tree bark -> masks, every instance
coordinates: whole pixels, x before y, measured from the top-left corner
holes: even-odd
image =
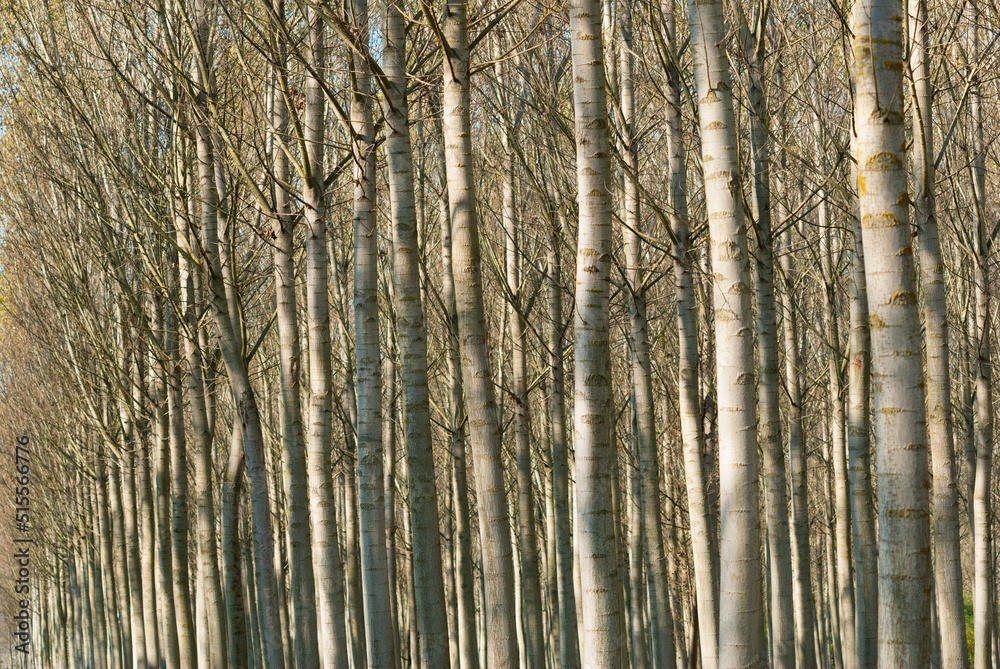
[[[502,171],[502,222],[505,230],[506,250],[506,278],[508,294],[508,333],[512,343],[511,364],[511,391],[514,408],[513,427],[517,467],[518,513],[518,530],[524,633],[524,646],[527,669],[540,669],[544,664],[544,651],[541,591],[532,471],[527,360],[527,330],[525,309],[521,294],[521,254],[519,229],[520,225],[514,187],[514,135],[516,131],[510,119],[505,119],[502,137],[504,153]]]
[[[968,664],[964,610],[959,531],[959,511],[952,428],[945,273],[935,208],[932,109],[934,93],[931,82],[926,0],[908,0],[909,66],[912,82],[913,169],[914,173],[914,225],[917,237],[923,305],[927,406],[927,431],[931,454],[933,489],[932,539],[934,552],[933,567],[942,668],[961,669]]]
[[[707,210],[710,232],[716,352],[720,487],[720,559],[722,567],[720,577],[719,666],[723,669],[734,667],[757,667],[762,661],[760,643],[761,587],[760,541],[758,519],[758,477],[751,306],[746,232],[739,192],[740,179],[732,101],[732,85],[723,44],[725,31],[721,1],[690,2],[692,46],[701,131]]]
[[[768,619],[773,647],[773,667],[792,669],[795,665],[795,637],[792,592],[792,576],[785,469],[779,406],[780,383],[774,275],[769,146],[769,113],[765,89],[764,57],[766,46],[765,33],[768,23],[768,3],[759,3],[754,9],[752,30],[741,14],[744,53],[748,63],[748,95],[751,108],[751,145],[754,173],[753,188],[756,223],[754,252],[756,261],[755,290],[757,313],[757,361],[760,377],[758,385],[758,407],[764,471],[765,513],[769,558],[770,606]]]
[[[414,191],[413,156],[409,131],[409,105],[406,93],[406,25],[401,5],[393,1],[386,9],[386,48],[383,53],[383,67],[389,83],[385,91],[388,104],[386,146],[389,179],[392,232],[394,302],[404,405],[404,433],[406,439],[414,542],[413,549],[416,603],[420,624],[421,658],[427,668],[450,665],[448,624],[445,606],[437,494],[430,428],[430,403],[427,368],[427,334],[420,280],[420,252]]]
[[[198,579],[202,587],[199,605],[203,606],[207,625],[197,636],[197,650],[200,667],[225,666],[227,661],[222,603],[221,584],[215,534],[215,511],[213,495],[212,450],[213,434],[207,410],[202,353],[199,341],[201,278],[197,270],[192,268],[184,257],[180,257],[180,277],[183,307],[186,325],[185,350],[188,370],[187,382],[193,434],[196,444],[196,461],[195,472],[197,515],[196,519]],[[185,228],[178,237],[184,236],[183,248],[191,249],[188,232]]]
[[[804,369],[801,359],[800,337],[798,330],[798,307],[795,303],[796,277],[794,271],[790,228],[784,234],[781,264],[785,287],[781,294],[784,313],[783,324],[786,369],[785,380],[789,400],[788,417],[788,437],[789,481],[791,493],[790,524],[790,542],[793,576],[792,580],[796,636],[796,666],[800,669],[815,669],[817,665],[816,645],[814,640],[816,627],[816,610],[813,593],[809,536],[808,461],[802,422],[803,404],[802,381]]]
[[[826,335],[828,351],[828,369],[831,430],[832,434],[830,456],[832,460],[831,474],[833,478],[834,531],[837,573],[837,590],[834,594],[840,621],[841,651],[844,669],[853,669],[858,666],[853,578],[851,570],[852,556],[850,542],[852,530],[849,486],[846,455],[844,397],[841,370],[840,332],[837,316],[835,271],[833,257],[833,242],[825,200],[819,203],[820,230],[823,236],[821,261],[826,289],[824,304]],[[818,196],[825,198],[825,192],[821,190]]]
[[[491,667],[513,666],[518,662],[517,633],[514,608],[515,595],[509,515],[501,456],[500,428],[487,343],[479,234],[474,186],[471,134],[467,0],[449,0],[446,5],[443,32],[448,45],[444,66],[444,136],[452,236],[452,265],[465,397],[469,411],[470,438],[475,465],[485,592],[484,626],[489,630],[487,641],[487,664]],[[440,652],[448,651],[446,643]]]
[[[610,417],[612,391],[609,316],[612,221],[610,183],[611,178],[609,134],[600,3],[595,0],[575,0],[570,7],[579,220],[577,255],[576,312],[574,319],[575,355],[574,445],[576,450],[577,545],[579,550],[582,610],[582,664],[593,669],[619,667],[625,659],[620,631],[624,629],[620,575],[613,514],[613,482],[616,454]]]
[[[851,510],[853,525],[858,658],[861,667],[873,666],[877,662],[878,594],[878,575],[876,529],[873,514],[873,495],[871,478],[870,423],[871,358],[867,292],[860,216],[856,210],[852,216],[853,236],[852,277],[850,296],[850,340],[848,438],[851,498]],[[852,183],[857,184],[857,168],[852,163]]]
[[[385,523],[383,482],[381,330],[378,297],[378,241],[376,215],[375,133],[371,107],[372,103],[371,76],[367,63],[357,55],[352,55],[351,64],[354,84],[351,96],[352,149],[355,168],[354,205],[354,290],[356,378],[358,409],[357,438],[358,522],[360,533],[360,557],[364,607],[365,642],[368,666],[387,669],[395,663],[385,539]],[[366,46],[370,41],[367,0],[353,0],[353,18],[359,41]]]
[[[558,651],[559,665],[565,669],[576,669],[579,665],[578,635],[575,588],[573,570],[574,554],[570,520],[571,508],[569,486],[569,469],[566,428],[563,328],[561,270],[562,216],[553,213],[550,220],[551,226],[547,256],[547,295],[549,315],[548,335],[550,386],[550,400],[553,492],[556,520],[556,536],[550,539],[556,542],[559,636],[560,642]]]
[[[878,449],[879,537],[879,666],[926,666],[930,660],[930,547],[924,403],[919,314],[909,226],[904,120],[902,115],[903,11],[900,0],[860,0],[855,6],[853,49],[857,85],[855,111],[859,173],[859,195],[872,340],[875,439]]]
[[[718,661],[718,581],[714,561],[716,553],[715,533],[707,497],[708,475],[703,455],[705,449],[699,381],[699,337],[697,328],[698,304],[692,268],[694,258],[690,244],[690,229],[688,219],[686,170],[677,46],[675,7],[674,0],[666,0],[662,5],[670,57],[668,61],[665,115],[666,119],[670,175],[669,196],[671,229],[674,237],[673,258],[679,353],[678,372],[678,398],[691,538],[700,657],[704,669],[716,669]]]
[[[295,666],[317,667],[319,660],[316,618],[315,582],[310,526],[308,476],[302,421],[301,392],[301,353],[295,271],[295,228],[299,217],[291,212],[291,199],[287,189],[291,179],[290,163],[286,153],[289,143],[289,111],[286,101],[288,86],[286,70],[287,50],[282,33],[284,29],[285,5],[284,0],[274,0],[271,20],[275,22],[272,46],[274,59],[271,98],[271,124],[270,149],[274,179],[272,186],[273,213],[270,217],[275,238],[273,243],[274,283],[279,350],[281,433],[281,479],[284,496],[287,500],[286,527],[292,618],[294,622],[293,647]],[[303,135],[313,132],[314,110],[310,107],[305,113]]]
[[[626,280],[628,284],[631,344],[631,378],[634,396],[637,446],[642,521],[637,527],[645,534],[643,544],[648,554],[650,633],[655,664],[658,669],[673,669],[676,662],[673,633],[673,617],[670,606],[666,557],[661,516],[661,471],[656,434],[652,371],[647,314],[647,286],[645,276],[639,198],[639,150],[636,126],[636,107],[634,69],[633,2],[626,0],[620,8],[620,23],[622,40],[619,63],[622,113],[624,122],[624,152],[625,160],[623,237],[625,241],[626,265]]]
[[[974,260],[976,354],[977,358],[975,399],[976,463],[973,501],[974,523],[974,594],[974,647],[975,669],[992,669],[994,636],[997,632],[994,573],[995,569],[991,522],[993,439],[994,426],[991,358],[992,354],[989,271],[990,240],[987,231],[984,133],[980,85],[977,77],[972,83],[970,106],[973,140],[972,173],[974,209]],[[979,26],[973,28],[973,59],[979,54]]]

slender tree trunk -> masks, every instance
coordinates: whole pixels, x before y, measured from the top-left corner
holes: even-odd
[[[135,486],[137,429],[128,408],[123,401],[119,412],[123,433],[124,447],[121,462],[121,480],[124,541],[126,553],[130,611],[131,634],[135,667],[143,669],[147,668],[147,643],[145,637],[144,612],[142,596],[142,578],[137,520],[137,503]],[[123,336],[121,343],[123,352],[121,366],[123,388],[129,389],[131,385],[130,367],[134,364],[130,353],[126,353],[126,344]],[[78,628],[72,628],[75,634]]]
[[[133,663],[133,649],[130,619],[130,598],[125,534],[124,530],[119,457],[109,452],[105,456],[108,466],[105,476],[106,503],[108,507],[112,551],[110,555],[114,574],[114,586],[112,590],[116,596],[115,605],[121,637],[120,656],[123,668],[131,667]],[[65,640],[66,634],[60,634],[60,643]],[[63,631],[65,627],[56,627]]]
[[[387,575],[390,591],[390,615],[393,637],[394,657],[391,669],[401,669],[402,638],[400,634],[399,617],[397,549],[396,538],[397,533],[396,498],[396,422],[398,414],[398,406],[396,378],[396,347],[392,345],[393,338],[391,333],[396,327],[390,327],[390,343],[385,360],[385,380],[387,417],[383,423],[383,440],[385,455],[384,480],[384,498],[386,533]]]
[[[932,116],[933,95],[928,49],[929,43],[926,0],[908,0],[909,66],[912,79],[912,101],[914,196],[914,223],[919,247],[920,281],[923,296],[924,338],[926,354],[927,430],[932,460],[934,577],[942,666],[947,669],[961,669],[968,664],[966,641],[959,533],[959,511],[952,431],[945,273],[935,209]]]
[[[357,438],[358,523],[361,536],[360,557],[364,605],[365,642],[368,665],[374,668],[390,668],[395,662],[385,542],[385,525],[383,484],[381,329],[378,299],[378,241],[376,217],[375,158],[375,140],[371,106],[371,75],[367,64],[356,54],[351,59],[354,85],[351,98],[352,149],[355,167],[354,209],[354,288],[356,379],[358,409]],[[353,0],[353,17],[359,40],[368,45],[368,0]]]
[[[754,7],[753,30],[741,16],[744,51],[749,65],[748,95],[752,111],[750,118],[754,175],[753,188],[756,223],[756,259],[755,292],[757,311],[757,359],[759,371],[758,398],[764,472],[765,514],[769,555],[770,606],[768,618],[773,646],[773,667],[792,669],[795,665],[795,636],[792,600],[792,578],[785,468],[779,409],[780,383],[775,298],[768,133],[769,112],[765,92],[764,54],[766,46],[765,35],[768,19],[766,2]]]
[[[639,467],[641,511],[644,520],[637,525],[644,533],[644,547],[648,551],[650,591],[650,632],[654,658],[657,669],[673,669],[676,663],[668,586],[660,501],[660,460],[656,442],[655,409],[647,316],[643,250],[640,235],[639,168],[634,71],[633,2],[626,0],[620,9],[620,23],[622,39],[620,61],[621,104],[624,121],[624,154],[626,158],[624,188],[624,220],[623,233],[626,249],[626,278],[628,283],[631,343],[631,376],[635,405],[637,452]]]
[[[528,669],[541,669],[544,664],[544,651],[541,591],[538,561],[538,547],[535,517],[535,504],[533,488],[527,367],[527,327],[520,287],[521,283],[520,266],[522,253],[518,231],[521,224],[518,218],[514,187],[514,130],[507,120],[502,137],[505,154],[503,158],[502,217],[506,242],[506,280],[509,293],[508,332],[512,343],[511,366],[512,399],[514,406],[513,426],[517,468],[518,507],[518,530],[524,633],[524,649]]]
[[[444,36],[449,47],[444,65],[444,136],[451,223],[453,236],[452,263],[464,390],[470,416],[470,437],[475,464],[486,601],[485,626],[489,629],[487,653],[489,667],[514,666],[518,658],[513,567],[508,508],[501,456],[500,429],[487,342],[479,235],[474,187],[471,133],[467,0],[449,0],[445,7]],[[448,651],[445,643],[439,652]]]
[[[420,281],[420,252],[414,194],[413,157],[409,131],[409,106],[406,94],[406,26],[402,8],[396,1],[387,6],[386,41],[383,63],[389,82],[386,92],[388,107],[386,114],[388,129],[386,138],[392,229],[394,307],[397,315],[396,327],[400,356],[404,403],[404,433],[406,439],[414,542],[413,549],[417,609],[420,620],[420,637],[422,660],[427,667],[446,667],[450,662],[448,624],[445,606],[437,496],[430,426],[430,403],[427,373],[427,334]]]
[[[714,280],[713,303],[715,319],[719,446],[721,539],[719,667],[757,667],[762,661],[760,644],[761,586],[760,542],[758,518],[758,478],[751,305],[745,222],[738,193],[740,180],[732,102],[732,87],[723,42],[725,32],[721,1],[690,2],[692,47],[702,140],[703,161]]]
[[[447,376],[449,389],[450,427],[452,464],[450,482],[454,503],[455,525],[455,547],[458,635],[461,669],[477,669],[480,665],[476,623],[475,586],[472,561],[473,557],[471,517],[469,507],[465,435],[465,412],[462,390],[461,367],[451,254],[451,228],[445,184],[442,183],[441,206],[441,224],[442,297],[449,323],[447,331]]]
[[[367,632],[364,616],[365,605],[361,571],[359,507],[357,493],[357,445],[355,439],[358,424],[354,388],[352,383],[343,396],[351,409],[345,410],[344,427],[344,446],[338,482],[341,495],[341,510],[344,528],[345,562],[347,593],[348,628],[350,638],[350,653],[353,669],[367,669]],[[342,355],[347,356],[352,353],[344,349]]]
[[[420,658],[419,623],[417,615],[413,558],[411,550],[406,566],[406,597],[408,629],[407,639],[405,643],[408,649],[407,655],[410,666],[414,669],[419,669],[423,666]],[[413,541],[412,530],[412,514],[409,506],[404,504],[402,508],[403,514],[403,536],[408,539],[411,546]],[[408,457],[401,460],[402,466],[401,477],[404,481],[408,480]]]
[[[329,293],[329,261],[327,253],[327,216],[323,173],[325,142],[325,98],[321,83],[314,74],[306,77],[303,129],[307,154],[304,164],[308,171],[303,182],[303,208],[306,225],[306,290],[310,396],[306,439],[309,511],[312,528],[312,552],[318,608],[319,654],[323,668],[347,667],[347,642],[344,612],[344,582],[334,498],[332,454],[332,423],[333,403],[331,335]],[[309,62],[314,71],[326,66],[326,50],[322,17],[311,8],[307,14],[309,25]]]
[[[569,466],[567,448],[564,369],[563,364],[563,328],[561,270],[562,216],[552,215],[547,257],[547,294],[549,314],[548,341],[551,391],[550,400],[553,492],[555,511],[556,536],[552,538],[556,543],[556,551],[560,641],[558,666],[564,669],[576,669],[579,665],[578,637],[575,588],[573,570],[574,555],[570,521]]]
[[[828,370],[831,425],[831,470],[833,479],[834,531],[837,573],[837,589],[834,593],[839,617],[841,652],[845,669],[854,669],[858,663],[856,646],[853,578],[851,571],[851,529],[849,485],[847,472],[843,383],[841,373],[841,361],[839,324],[837,317],[835,270],[833,264],[832,236],[827,218],[827,207],[822,201],[819,206],[820,226],[822,236],[822,263],[826,292],[824,304],[826,333],[828,352]],[[825,198],[825,193],[821,190],[819,196]]]
[[[796,666],[800,669],[816,669],[817,659],[814,637],[816,608],[813,594],[809,535],[808,464],[802,420],[803,399],[802,384],[804,369],[801,359],[800,337],[798,331],[798,308],[794,301],[797,278],[794,274],[790,228],[784,234],[781,264],[786,287],[781,294],[784,312],[783,323],[786,370],[786,388],[789,400],[788,422],[789,481],[791,493],[790,523],[791,527],[790,538],[793,578],[792,583],[796,633]]]
[[[542,539],[544,546],[544,584],[546,599],[542,602],[545,607],[543,613],[547,632],[543,658],[547,666],[553,666],[557,663],[560,645],[558,574],[556,537],[557,533],[553,487],[551,437],[552,433],[549,416],[544,410],[540,412],[543,422],[544,432],[549,438],[549,449],[541,454],[543,464],[538,473],[538,487],[543,496],[545,524],[545,531]]]
[[[716,553],[714,525],[711,521],[707,494],[708,476],[703,456],[705,446],[699,385],[699,361],[697,321],[697,299],[692,271],[693,260],[688,219],[685,150],[681,112],[680,74],[677,65],[675,4],[673,0],[665,0],[663,9],[668,46],[671,52],[667,73],[667,103],[665,107],[670,171],[670,222],[674,237],[673,264],[677,310],[678,343],[679,347],[678,394],[693,561],[700,656],[704,669],[716,669],[718,661],[718,582],[713,557]]]
[[[167,406],[169,425],[170,488],[171,516],[170,534],[173,556],[171,573],[180,657],[180,666],[185,669],[194,669],[197,663],[196,638],[190,589],[192,582],[189,569],[188,534],[189,526],[188,499],[187,446],[181,382],[182,377],[179,324],[171,306],[165,309],[167,366]],[[168,261],[168,282],[173,292],[179,285],[178,268],[179,254],[174,253]],[[178,244],[183,244],[182,229],[178,234]],[[181,219],[184,214],[177,212],[178,223],[183,225]]]
[[[647,625],[645,613],[646,609],[646,595],[644,586],[645,560],[646,555],[643,539],[643,505],[641,477],[639,470],[639,441],[637,435],[636,422],[633,409],[631,449],[635,464],[627,462],[629,495],[626,503],[627,507],[628,543],[627,549],[628,559],[628,587],[629,601],[628,612],[629,618],[630,666],[636,669],[650,669],[651,663],[650,649],[646,633]]]
[[[108,483],[107,461],[101,453],[96,459],[96,478],[94,482],[94,505],[95,533],[98,539],[100,559],[98,577],[103,577],[104,584],[102,589],[104,596],[101,605],[104,610],[104,617],[107,622],[109,659],[107,665],[113,669],[123,665],[124,657],[123,653],[124,645],[121,625],[116,610],[124,610],[118,601],[119,591],[116,584],[117,576],[113,561],[111,520],[109,516]]]
[[[830,443],[832,434],[833,411],[824,412],[824,423],[823,464],[822,479],[824,487],[824,505],[822,519],[826,529],[823,534],[825,550],[824,561],[826,582],[819,585],[825,593],[823,610],[827,621],[828,634],[823,647],[826,654],[832,654],[834,667],[840,669],[844,668],[844,649],[842,623],[838,602],[838,582],[836,540],[836,528],[833,473]]]
[[[154,386],[151,375],[147,377],[148,346],[141,338],[135,354],[135,363],[132,367],[132,383],[133,405],[140,420],[137,427],[136,449],[133,458],[133,464],[136,487],[135,500],[137,515],[137,542],[138,560],[137,567],[140,571],[140,590],[134,596],[142,598],[146,669],[159,669],[160,663],[155,587],[155,564],[154,553],[155,519],[150,481],[149,457],[150,421],[144,398],[147,392],[152,396]],[[92,647],[94,640],[88,637],[87,643]]]
[[[301,406],[301,355],[295,275],[295,227],[298,217],[291,212],[291,204],[287,186],[290,182],[290,167],[287,155],[289,114],[285,98],[288,86],[285,70],[287,57],[281,29],[285,26],[275,25],[273,48],[275,61],[273,84],[271,90],[272,119],[271,152],[274,173],[272,226],[274,234],[273,253],[277,328],[279,344],[281,399],[281,477],[284,496],[287,500],[286,521],[287,525],[288,575],[290,582],[292,618],[294,622],[293,648],[285,650],[294,652],[295,666],[317,667],[319,660],[316,617],[315,582],[310,528],[308,479]],[[275,0],[272,21],[284,21],[285,8],[284,0]],[[316,131],[309,125],[316,122],[311,108],[306,111],[304,134]]]
[[[963,331],[962,357],[960,361],[960,374],[962,379],[961,398],[963,410],[963,444],[965,459],[966,487],[964,501],[966,506],[967,520],[970,536],[974,546],[975,532],[974,498],[977,452],[976,454],[975,409],[972,387],[972,381],[974,370],[978,373],[973,363],[974,343],[979,341],[976,335],[974,298],[966,300],[965,309],[966,313],[962,319]],[[974,289],[969,288],[966,293],[974,293]]]
[[[851,494],[851,510],[853,525],[858,658],[860,667],[870,667],[877,663],[878,595],[878,574],[876,534],[871,476],[870,433],[871,349],[868,313],[868,305],[860,215],[855,211],[852,216],[853,236],[852,279],[850,295],[850,343],[848,429],[849,471]],[[857,184],[857,166],[852,164],[852,183]]]
[[[244,573],[248,575],[244,582],[246,590],[244,600],[247,604],[247,621],[248,656],[250,669],[267,669],[263,662],[264,654],[261,623],[260,618],[260,601],[256,594],[256,588],[257,576],[259,572],[256,568],[253,551],[245,547],[238,552],[242,557]]]
[[[975,394],[976,462],[973,504],[974,516],[974,656],[976,669],[991,669],[994,665],[992,654],[997,624],[995,597],[993,542],[991,533],[993,436],[994,429],[991,353],[992,346],[989,261],[990,247],[986,209],[985,154],[982,102],[979,81],[974,80],[969,109],[972,117],[973,150],[972,171],[974,210],[974,266],[977,369]],[[979,28],[973,27],[973,58],[979,55]]]
[[[609,137],[600,6],[597,0],[575,0],[570,8],[579,216],[577,255],[576,310],[574,322],[575,358],[574,445],[577,453],[576,466],[577,529],[581,579],[582,619],[582,664],[593,669],[619,667],[625,660],[620,632],[624,626],[612,490],[616,453],[610,417],[612,392],[609,315],[612,221],[610,183],[611,178]]]
[[[274,566],[277,582],[279,617],[281,627],[283,654],[286,667],[295,667],[294,643],[292,637],[293,613],[290,607],[287,575],[284,567],[288,562],[287,530],[280,511],[283,499],[280,466],[275,464],[274,454],[270,448],[265,451],[267,467],[271,478],[269,491],[271,495],[272,518],[274,518]],[[270,409],[273,405],[270,395],[270,383],[265,388],[265,403]],[[269,415],[270,421],[274,419]]]
[[[975,533],[974,546],[974,653],[976,669],[992,669],[992,639],[996,622],[995,609],[992,605],[993,575],[992,540],[990,529],[993,415],[992,402],[992,376],[990,366],[989,288],[987,283],[986,260],[984,252],[976,261],[976,305],[978,340],[978,366],[976,396],[976,447],[977,455],[974,497]],[[977,235],[982,244],[982,227]]]
[[[872,336],[875,436],[878,452],[879,536],[879,666],[927,666],[930,660],[930,546],[925,435],[925,414],[919,316],[908,216],[907,179],[902,93],[903,13],[900,0],[860,0],[855,6],[853,51],[855,56],[857,152],[860,209]]]
[[[180,653],[173,593],[172,566],[172,550],[170,530],[169,499],[170,466],[169,455],[169,415],[167,411],[167,385],[166,362],[157,355],[154,360],[155,376],[153,392],[155,429],[154,434],[155,449],[153,455],[156,493],[157,567],[156,581],[161,645],[167,669],[177,669],[180,665]],[[163,343],[166,344],[166,315],[162,301],[158,299],[154,301],[153,322],[164,331]]]
[[[277,601],[278,594],[273,565],[273,537],[268,488],[268,478],[263,454],[264,440],[255,392],[250,382],[248,362],[244,357],[241,338],[237,335],[239,322],[234,322],[224,279],[222,257],[218,232],[219,204],[213,141],[208,125],[210,117],[214,114],[214,88],[211,81],[204,78],[212,73],[211,52],[208,46],[208,13],[203,0],[198,0],[196,7],[196,30],[194,38],[200,57],[200,64],[195,69],[197,123],[195,129],[200,190],[202,245],[207,267],[211,310],[219,333],[221,347],[229,377],[230,387],[238,413],[250,487],[253,524],[253,542],[257,567],[257,588],[265,618],[261,625],[268,669],[285,669]]]
[[[231,667],[249,666],[246,614],[244,599],[244,583],[239,532],[240,500],[243,484],[244,455],[239,422],[232,429],[229,460],[223,484],[222,497],[222,557],[224,578],[227,625],[227,654]]]
[[[199,339],[201,277],[198,271],[192,268],[184,255],[179,254],[181,299],[186,329],[184,343],[187,366],[187,383],[193,435],[196,443],[196,481],[197,574],[199,595],[196,604],[202,608],[206,625],[197,636],[198,667],[225,666],[227,648],[223,638],[225,631],[221,600],[222,596],[215,533],[215,516],[212,477],[212,442],[214,437],[208,414],[203,368],[203,359]],[[180,248],[190,251],[192,246],[187,224],[179,218],[182,225],[177,237]]]

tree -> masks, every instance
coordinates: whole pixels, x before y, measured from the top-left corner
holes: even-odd
[[[920,328],[915,269],[910,238],[902,92],[903,37],[901,4],[893,0],[863,0],[855,6],[853,51],[856,82],[855,115],[860,213],[871,335],[874,432],[878,458],[879,566],[878,658],[880,666],[925,665],[930,661],[930,568],[924,390],[920,357]]]
[[[701,136],[707,215],[710,229],[716,352],[716,375],[719,423],[720,515],[720,537],[719,664],[720,668],[757,666],[760,661],[761,572],[758,515],[757,447],[751,305],[745,222],[738,193],[740,180],[729,68],[721,45],[724,29],[721,2],[691,3],[689,7]]]

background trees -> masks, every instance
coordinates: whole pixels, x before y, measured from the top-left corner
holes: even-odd
[[[0,394],[4,440],[27,433],[35,445],[32,526],[36,542],[33,643],[37,666],[140,667],[653,667],[966,665],[997,664],[993,385],[996,91],[997,23],[995,7],[932,2],[774,3],[576,2],[294,2],[14,0],[3,7],[0,89]],[[976,620],[964,642],[964,602]]]

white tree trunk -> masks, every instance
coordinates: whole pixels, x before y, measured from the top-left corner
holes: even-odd
[[[912,81],[912,104],[914,195],[914,225],[917,235],[923,303],[928,433],[932,465],[934,577],[942,666],[948,669],[961,669],[968,665],[961,566],[958,495],[952,429],[945,271],[935,209],[935,178],[932,121],[933,91],[928,50],[927,0],[908,0],[909,66]]]
[[[596,0],[574,0],[570,8],[579,216],[576,293],[575,338],[574,444],[576,452],[577,545],[580,563],[582,610],[582,665],[592,669],[619,668],[625,659],[621,630],[625,630],[618,551],[616,543],[613,491],[617,454],[612,432],[609,306],[612,233],[610,147],[600,3]]]
[[[930,548],[925,411],[919,313],[909,224],[902,85],[903,55],[902,6],[900,0],[860,0],[855,6],[853,46],[856,78],[855,115],[860,210],[871,328],[875,429],[878,458],[879,534],[879,666],[927,666],[930,661]]]
[[[731,78],[723,44],[725,34],[722,1],[689,2],[696,86],[702,141],[702,156],[711,247],[715,325],[718,414],[720,489],[720,577],[719,666],[724,669],[760,666],[763,661],[760,645],[762,582],[758,512],[758,476],[753,345],[754,320],[751,313],[749,268],[736,139],[737,128],[733,115]]]
[[[443,29],[449,47],[444,65],[444,136],[448,189],[453,238],[452,261],[458,331],[462,354],[462,376],[469,417],[470,437],[476,473],[485,599],[484,628],[488,629],[487,644],[487,664],[491,667],[516,666],[518,658],[514,581],[509,515],[501,456],[500,429],[489,355],[483,299],[483,285],[472,156],[467,0],[448,0]],[[447,647],[445,643],[441,651],[446,657]]]
[[[427,335],[420,279],[420,253],[414,192],[413,157],[410,136],[405,67],[406,57],[405,18],[399,3],[393,2],[386,9],[386,47],[383,53],[383,68],[388,79],[386,119],[388,127],[386,137],[392,231],[394,301],[404,403],[403,419],[407,449],[410,504],[413,511],[415,588],[417,612],[420,618],[421,650],[424,662],[429,666],[446,666],[449,641],[444,594],[437,495],[430,423],[430,405],[427,372]]]

